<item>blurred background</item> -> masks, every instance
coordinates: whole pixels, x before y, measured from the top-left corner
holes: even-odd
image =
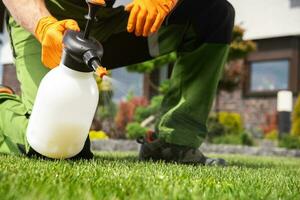
[[[297,96],[300,90],[300,0],[229,0],[236,9],[236,17],[233,38],[230,54],[220,82],[214,105],[208,123],[209,132],[207,142],[217,144],[230,144],[279,146],[289,148],[300,148],[300,100],[297,101]],[[95,117],[91,133],[91,137],[95,139],[111,138],[116,139],[134,139],[144,134],[149,128],[153,128],[159,111],[159,106],[163,97],[169,86],[169,80],[176,56],[175,52],[151,61],[113,70],[110,75],[117,82],[109,83],[101,80],[97,80],[101,92],[98,110]],[[5,29],[5,16],[4,7],[1,3],[0,14],[0,83],[10,86],[20,94],[20,87],[16,77],[8,34]],[[116,6],[130,1],[117,1]],[[286,91],[283,93],[278,95],[278,91]]]

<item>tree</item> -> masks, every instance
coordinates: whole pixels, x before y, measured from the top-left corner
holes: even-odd
[[[221,90],[225,91],[230,92],[234,91],[240,84],[243,76],[244,70],[244,58],[251,52],[255,51],[256,49],[256,45],[253,41],[249,40],[244,40],[243,38],[245,31],[245,29],[244,29],[239,26],[235,26],[233,31],[233,35],[227,62],[224,67],[223,74],[218,86],[216,97],[215,110],[218,114],[219,110],[219,97]]]
[[[233,32],[233,39],[230,46],[230,50],[227,62],[224,68],[223,75],[219,83],[219,88],[218,86],[219,91],[224,90],[230,92],[234,90],[235,88],[239,86],[242,76],[243,72],[243,63],[239,63],[238,61],[242,60],[251,52],[256,50],[256,45],[253,41],[249,40],[244,40],[243,38],[245,31],[245,30],[238,26],[235,26]]]

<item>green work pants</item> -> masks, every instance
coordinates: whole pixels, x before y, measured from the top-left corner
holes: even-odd
[[[220,76],[228,54],[234,16],[234,8],[225,0],[205,0],[201,1],[187,0],[182,0],[175,9],[167,18],[159,31],[147,38],[137,37],[126,32],[128,16],[123,7],[113,8],[101,8],[98,12],[98,20],[94,26],[91,34],[104,45],[103,65],[111,69],[148,60],[154,57],[175,51],[179,54],[171,76],[171,88],[165,96],[162,105],[160,118],[157,127],[158,136],[167,142],[196,148],[200,146],[207,132],[206,127],[206,121],[213,101]],[[17,24],[11,17],[8,23],[14,54],[18,80],[20,81],[22,93],[21,98],[14,95],[0,94],[0,152],[20,154],[28,152],[30,148],[26,140],[26,128],[40,81],[49,70],[43,66],[40,59],[41,47],[38,41],[29,33]],[[47,6],[51,13],[59,19],[74,18],[83,30],[84,26],[84,15],[88,10],[74,1],[62,0],[48,0]]]

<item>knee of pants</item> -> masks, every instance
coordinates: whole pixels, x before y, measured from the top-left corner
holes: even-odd
[[[235,11],[232,5],[228,1],[224,0],[212,0],[208,3],[201,4],[201,0],[200,3],[194,3],[199,5],[195,6],[193,11],[191,15],[191,21],[201,43],[223,43],[227,44],[231,42],[233,26],[234,26]],[[208,1],[203,1],[206,2]]]

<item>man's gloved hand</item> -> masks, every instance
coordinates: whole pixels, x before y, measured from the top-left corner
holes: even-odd
[[[125,9],[126,11],[130,12],[127,29],[129,33],[135,31],[135,36],[139,36],[143,35],[145,37],[155,32],[159,29],[165,18],[175,6],[177,4],[178,0],[133,0],[132,4],[127,5]]]
[[[35,35],[36,37],[40,42],[42,46],[42,52],[41,59],[44,65],[49,68],[51,69],[59,65],[61,59],[62,51],[62,44],[64,32],[68,29],[79,31],[80,29],[76,21],[70,19],[59,21],[55,18],[51,16],[47,16],[40,19],[35,29]]]

